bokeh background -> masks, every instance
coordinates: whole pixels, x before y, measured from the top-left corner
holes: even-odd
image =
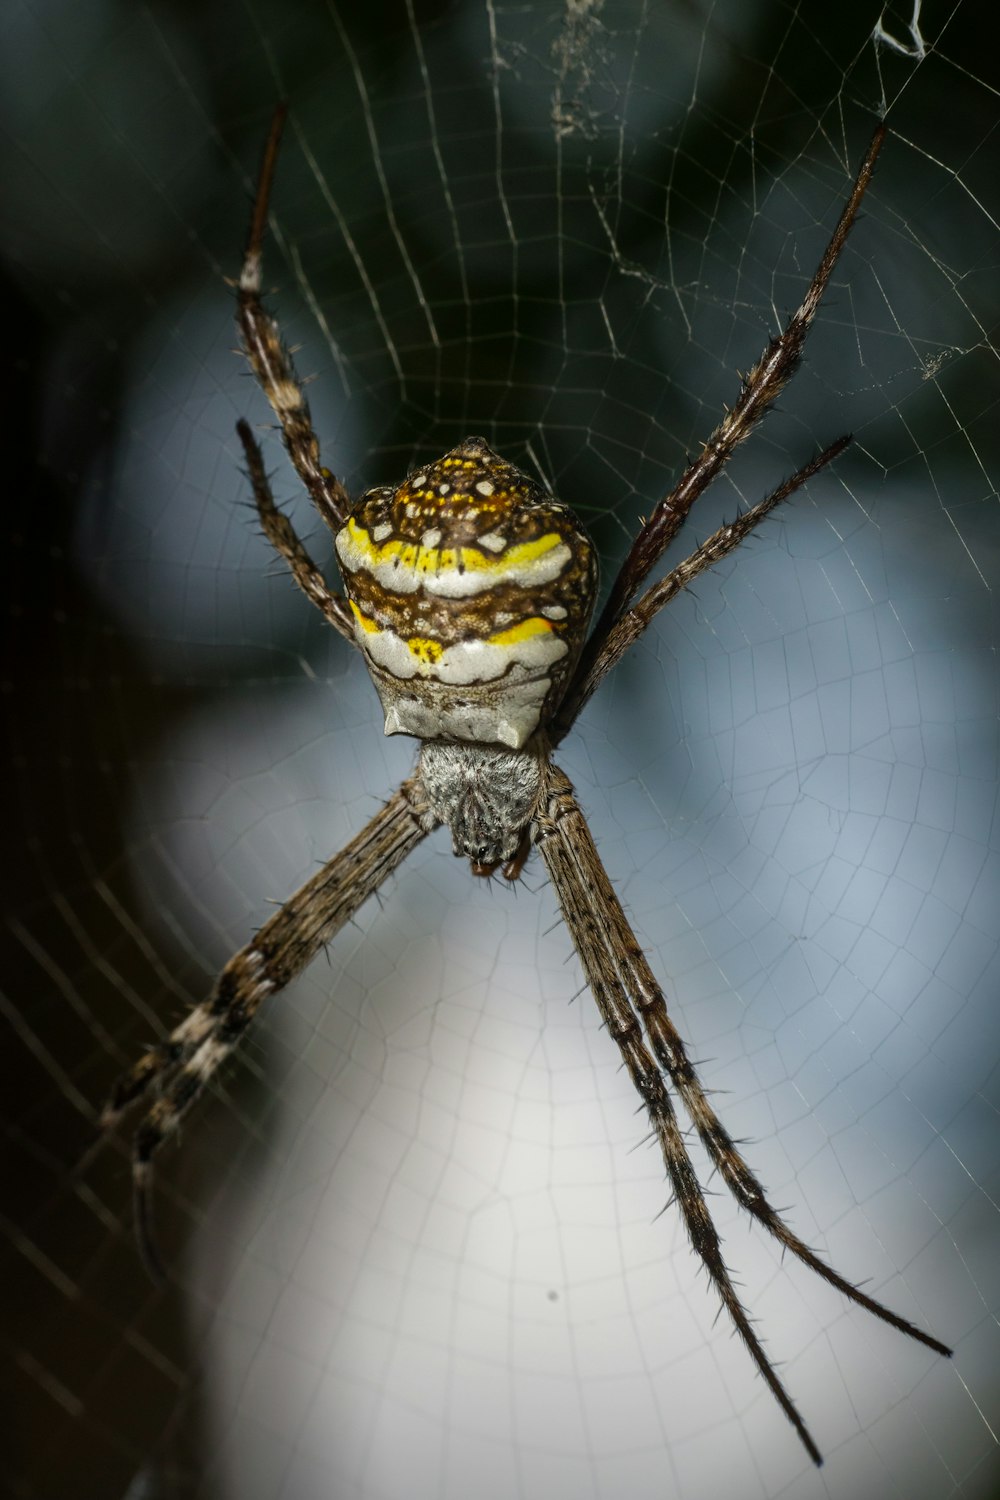
[[[14,1420],[3,1463],[12,1496],[250,1500],[374,1497],[990,1496],[998,1493],[998,1214],[997,507],[998,71],[980,7],[708,3],[425,4],[31,3],[7,7],[0,50],[6,396],[7,734],[3,1281]],[[268,1013],[161,1164],[158,1213],[171,1284],[152,1288],[131,1242],[127,1139],[95,1149],[96,1116],[116,1072],[182,1014],[270,909],[359,828],[412,763],[412,742],[385,738],[363,667],[297,593],[257,533],[233,429],[239,414],[261,423],[279,497],[325,563],[332,550],[287,469],[264,402],[233,353],[232,294],[266,122],[277,97],[291,102],[266,272],[331,464],[353,489],[384,483],[476,432],[577,506],[610,568],[806,286],[880,111],[891,137],[794,385],[690,523],[700,538],[845,429],[853,448],[729,562],[674,604],[596,699],[563,752],[605,859],[725,1119],[796,1228],[844,1272],[957,1348],[947,1363],[872,1322],[750,1231],[720,1191],[711,1199],[746,1300],[828,1460],[815,1472],[722,1319],[666,1198],[662,1171],[535,864],[515,892],[471,880],[439,833]]]

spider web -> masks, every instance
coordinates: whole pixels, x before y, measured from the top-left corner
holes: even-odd
[[[8,791],[4,1277],[18,1431],[5,1459],[13,1496],[285,1497],[989,1496],[998,1480],[996,640],[997,520],[997,73],[974,6],[613,3],[289,7],[249,0],[196,7],[32,4],[6,16],[3,58],[8,366],[18,375],[8,454]],[[236,270],[258,156],[275,98],[291,101],[267,269],[330,462],[356,491],[479,433],[577,507],[611,567],[802,294],[881,107],[891,136],[792,388],[691,520],[684,550],[846,429],[855,445],[733,558],[674,604],[601,691],[562,753],[612,875],[725,1120],[796,1229],[840,1270],[956,1348],[949,1364],[874,1323],[749,1230],[721,1191],[710,1200],[749,1307],[828,1461],[818,1476],[726,1327],[666,1199],[662,1168],[586,992],[536,861],[517,892],[470,880],[439,833],[270,1011],[162,1162],[158,1211],[174,1283],[152,1290],[131,1243],[126,1144],[91,1152],[96,1115],[116,1072],[184,1011],[269,910],[360,827],[412,763],[412,742],[384,738],[364,668],[295,592],[256,533],[232,428],[268,413],[237,361],[225,277]],[[323,562],[330,551],[270,437],[277,492]]]

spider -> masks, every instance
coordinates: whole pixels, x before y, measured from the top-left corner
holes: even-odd
[[[362,831],[297,891],[225,965],[210,996],[118,1080],[102,1118],[106,1129],[154,1087],[158,1096],[133,1135],[135,1232],[144,1262],[156,1280],[165,1275],[153,1234],[150,1201],[153,1158],[246,1032],[265,1000],[292,981],[433,828],[448,825],[456,855],[469,860],[473,875],[518,880],[532,848],[540,852],[601,1017],[642,1101],[690,1240],[752,1360],[816,1465],[821,1453],[763,1347],[737,1294],[674,1108],[678,1096],[713,1165],[740,1205],[787,1249],[845,1296],[912,1338],[947,1356],[949,1348],[864,1293],[821,1260],[782,1220],[711,1105],[601,861],[572,785],[551,756],[595,690],[662,607],[706,569],[733,551],[769,513],[841,453],[851,439],[841,436],[745,513],[713,534],[666,575],[639,592],[693,505],[775,401],[799,363],[803,343],[865,194],[886,132],[879,124],[803,302],[744,379],[738,399],[642,527],[615,578],[596,626],[586,637],[597,588],[596,556],[573,513],[475,436],[408,474],[400,485],[371,488],[355,503],[322,460],[305,397],[277,323],[262,305],[262,247],[286,107],[276,109],[265,150],[237,293],[238,323],[247,360],[280,424],[289,458],[335,541],[345,594],[333,593],[273,498],[260,447],[245,419],[237,427],[263,531],[309,599],[363,657],[383,706],[386,734],[410,734],[421,742],[416,768]]]

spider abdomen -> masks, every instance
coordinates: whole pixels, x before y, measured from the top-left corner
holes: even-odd
[[[359,644],[383,704],[386,732],[520,748],[551,717],[564,691],[586,633],[596,589],[596,558],[570,510],[552,499],[526,475],[494,453],[482,439],[470,437],[444,457],[408,476],[400,487],[373,489],[364,495],[336,537],[336,547]]]

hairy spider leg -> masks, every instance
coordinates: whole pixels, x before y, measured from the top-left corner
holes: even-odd
[[[678,1124],[666,1080],[676,1089],[710,1157],[739,1204],[806,1265],[849,1298],[890,1325],[942,1355],[951,1355],[948,1347],[859,1290],[822,1261],[780,1218],[712,1107],[667,1011],[665,999],[619,902],[567,777],[550,762],[542,800],[532,832],[555,888],[565,920],[604,1023],[616,1044],[647,1113],[690,1239],[749,1354],[816,1465],[823,1462],[817,1446],[755,1332],[725,1265],[720,1240]]]
[[[335,533],[345,522],[351,509],[350,497],[342,484],[321,462],[320,449],[307,402],[290,353],[283,340],[277,322],[268,313],[261,300],[263,243],[267,225],[270,195],[287,108],[283,103],[275,109],[258,182],[248,241],[237,289],[238,308],[237,319],[248,361],[279,422],[288,455],[323,520]]]
[[[696,500],[721,472],[735,451],[767,413],[799,365],[804,342],[869,185],[886,133],[886,126],[880,122],[874,132],[849,197],[802,302],[777,338],[772,339],[744,380],[738,401],[726,414],[671,491],[658,504],[638,534],[613,583],[604,608],[580,658],[565,699],[572,705],[579,700],[579,684],[593,676],[596,683],[602,675],[601,658],[609,635],[648,574],[673,539]],[[573,719],[560,712],[557,725],[557,737],[565,733]]]
[[[704,571],[721,561],[739,546],[754,529],[781,503],[839,455],[852,441],[846,434],[821,452],[750,509],[709,536],[693,553],[645,591],[635,603],[620,615],[605,638],[601,651],[584,676],[575,678],[561,704],[552,732],[552,744],[558,744],[572,726],[580,711],[606,676],[643,633],[657,613]]]
[[[293,895],[225,965],[208,1000],[195,1007],[166,1040],[146,1053],[115,1085],[101,1121],[103,1128],[113,1128],[123,1112],[159,1083],[164,1090],[136,1129],[133,1145],[133,1179],[136,1233],[142,1258],[154,1280],[164,1280],[165,1271],[156,1246],[150,1200],[153,1159],[241,1039],[267,997],[288,985],[437,823],[418,778],[405,781],[367,826]]]
[[[306,596],[342,636],[356,647],[353,619],[347,601],[340,595],[330,590],[320,570],[297,535],[287,516],[277,508],[266,473],[261,450],[247,422],[241,418],[237,424],[237,432],[243,446],[259,518],[266,538],[288,565],[295,581]]]

